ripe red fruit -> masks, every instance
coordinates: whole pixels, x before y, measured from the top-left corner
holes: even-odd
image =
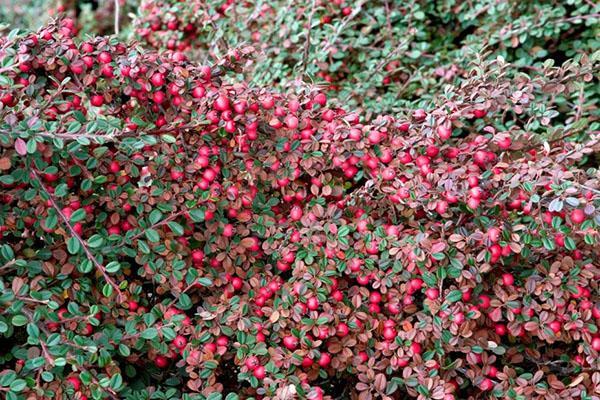
[[[83,73],[84,71],[83,65],[80,63],[76,64],[72,64],[70,65],[70,69],[74,74],[78,75]]]
[[[418,120],[424,120],[427,115],[426,111],[423,109],[418,109],[413,112],[413,117]]]
[[[337,327],[336,331],[336,335],[339,337],[343,337],[347,336],[349,332],[349,328],[348,325],[342,322],[340,322]]]
[[[302,217],[303,213],[301,208],[298,206],[293,206],[290,212],[290,219],[294,221],[299,221]]]
[[[135,311],[137,310],[139,306],[138,302],[134,301],[135,300],[130,300],[128,303],[128,309],[131,311]]]
[[[586,216],[585,215],[584,211],[580,209],[575,209],[571,211],[570,217],[572,222],[576,224],[580,224],[585,221]]]
[[[192,91],[192,96],[197,99],[202,98],[205,96],[206,92],[205,88],[203,86],[199,85],[198,84]]]
[[[71,376],[66,379],[66,380],[68,383],[72,385],[75,391],[79,391],[79,390],[81,386],[81,382],[79,378],[75,376]]]
[[[411,342],[410,348],[414,354],[421,354],[422,350],[421,344],[417,342],[413,342],[412,344]]]
[[[217,348],[217,347],[215,343],[206,343],[208,344],[204,345],[204,351],[212,353],[216,352]]]
[[[395,171],[394,169],[390,167],[391,168],[385,168],[382,172],[382,178],[387,181],[390,181],[394,179],[396,175]]]
[[[171,179],[176,181],[182,179],[184,176],[184,172],[174,168],[170,170],[170,173]]]
[[[305,356],[302,361],[302,367],[307,368],[311,367],[312,366],[314,362],[313,359],[307,356]]]
[[[431,300],[434,300],[438,298],[439,294],[439,290],[436,288],[428,288],[425,292],[426,297]]]
[[[483,379],[479,386],[480,386],[480,389],[484,391],[488,391],[492,389],[494,385],[493,386],[493,382],[490,379],[486,378],[484,379]]]
[[[509,273],[506,273],[502,275],[502,280],[504,285],[507,286],[512,286],[514,283],[514,279],[513,275]]]
[[[102,75],[106,78],[113,78],[114,76],[114,71],[113,67],[107,64],[108,65],[104,65],[101,70]]]
[[[201,250],[196,250],[192,251],[192,261],[194,264],[195,265],[202,264],[202,263],[204,260],[204,252]]]
[[[500,336],[506,335],[507,331],[507,329],[505,325],[503,324],[496,324],[495,327],[495,332]]]
[[[216,344],[219,346],[227,346],[229,341],[229,339],[225,336],[219,336],[216,341]]]
[[[555,320],[556,321],[552,321],[549,325],[550,329],[555,333],[556,333],[560,332],[562,325],[560,322]]]
[[[385,327],[383,331],[383,336],[385,340],[390,341],[394,340],[396,338],[397,334],[396,330],[392,327]]]
[[[109,165],[109,171],[112,173],[118,173],[120,170],[120,166],[118,162],[116,161],[112,161]]]
[[[441,140],[446,140],[450,138],[452,134],[452,130],[451,127],[444,125],[440,125],[442,126],[439,126],[437,131],[438,135]]]
[[[501,233],[499,229],[494,227],[488,229],[488,238],[489,238],[491,242],[495,243],[498,242]]]
[[[487,111],[483,109],[475,109],[473,113],[476,119],[477,118],[483,118],[487,113]]]
[[[232,285],[235,290],[239,290],[242,288],[243,284],[243,283],[242,279],[238,277],[234,277],[232,280]]]
[[[102,95],[93,95],[90,100],[90,102],[93,106],[98,107],[102,106],[104,103],[104,99]]]
[[[153,95],[153,101],[157,104],[163,104],[165,101],[166,100],[166,96],[164,92],[160,91],[156,91]]]
[[[370,132],[369,131],[368,137],[369,143],[372,144],[377,144],[382,140],[382,136],[380,132],[375,130]]]
[[[316,297],[312,297],[307,300],[307,305],[308,309],[313,311],[318,309],[319,305],[319,302],[317,298]]]
[[[223,112],[229,109],[229,98],[224,95],[219,95],[219,96],[215,101],[213,107],[215,110]]]
[[[91,44],[87,42],[83,42],[81,46],[81,51],[85,53],[90,53],[94,51],[94,46]]]
[[[600,337],[596,337],[592,339],[591,345],[594,350],[600,352]]]
[[[5,106],[13,106],[14,104],[14,97],[11,93],[7,93],[3,95],[0,100]]]
[[[152,75],[150,80],[153,85],[153,86],[158,87],[163,86],[165,83],[165,78],[163,74],[158,72],[157,72]]]
[[[103,64],[106,64],[111,62],[112,60],[111,54],[103,50],[98,56],[98,61]]]
[[[163,368],[167,367],[169,363],[168,359],[164,356],[161,355],[157,355],[154,361],[155,365],[159,368]]]
[[[264,379],[266,376],[266,372],[264,366],[260,365],[261,366],[258,366],[254,369],[253,374],[257,379]]]
[[[296,349],[299,343],[297,338],[294,336],[290,335],[283,337],[283,343],[284,345],[287,349],[292,351]]]
[[[331,356],[327,353],[323,352],[322,354],[321,352],[321,356],[319,359],[318,363],[321,367],[325,368],[326,367],[330,364],[331,360]]]
[[[321,93],[319,93],[313,98],[314,103],[318,104],[321,106],[325,106],[327,101],[327,98],[325,94]]]
[[[184,336],[180,335],[177,335],[173,340],[173,344],[176,348],[181,349],[185,348],[187,344],[187,340]]]
[[[245,365],[249,370],[253,370],[257,368],[259,365],[259,359],[255,356],[248,356],[245,361]]]
[[[285,119],[284,122],[288,129],[296,129],[298,126],[298,118],[292,115],[288,115]]]

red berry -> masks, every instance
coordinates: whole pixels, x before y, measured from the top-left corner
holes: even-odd
[[[295,337],[290,335],[283,338],[283,343],[285,347],[289,350],[293,350],[292,351],[296,349],[298,345],[298,339]]]
[[[111,54],[103,50],[98,56],[98,61],[103,64],[106,64],[111,62],[112,60]]]
[[[173,340],[173,344],[176,348],[181,349],[185,348],[187,344],[187,339],[183,336],[181,335],[177,335]]]
[[[262,365],[258,366],[254,369],[253,374],[257,379],[264,379],[266,376],[266,372],[264,366],[260,366]]]
[[[164,368],[168,366],[169,362],[167,358],[161,355],[157,355],[154,361],[154,362],[156,366],[160,368]]]
[[[165,78],[163,74],[158,72],[157,72],[153,74],[150,80],[152,84],[156,87],[159,87],[165,84]]]
[[[72,385],[75,391],[79,391],[79,390],[81,386],[81,382],[79,378],[75,376],[71,376],[67,378],[66,381]]]
[[[342,322],[340,322],[337,327],[336,334],[339,337],[343,337],[347,336],[349,332],[349,328],[348,325]]]
[[[506,273],[502,275],[502,280],[504,285],[507,286],[512,286],[514,283],[514,279],[513,275],[509,273]]]
[[[572,222],[576,224],[580,224],[585,221],[586,216],[585,215],[584,211],[580,209],[573,209],[570,216]]]
[[[425,292],[426,297],[431,300],[434,300],[438,298],[439,294],[439,290],[436,288],[428,288]]]
[[[257,368],[259,365],[259,359],[255,356],[248,356],[245,361],[245,365],[249,370],[253,370]]]
[[[104,103],[104,99],[102,95],[93,95],[90,100],[90,102],[93,106],[98,107],[102,106]]]
[[[331,356],[327,353],[323,352],[320,357],[318,363],[321,367],[325,368],[330,364],[331,360]]]
[[[206,91],[204,87],[199,85],[200,86],[196,86],[192,91],[192,96],[195,98],[203,98],[205,95]]]

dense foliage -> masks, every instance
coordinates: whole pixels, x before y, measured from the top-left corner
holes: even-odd
[[[90,30],[67,17],[33,31],[14,31],[0,39],[0,391],[5,398],[132,399],[404,399],[600,399],[600,267],[598,260],[600,189],[597,69],[600,59],[593,28],[577,30],[594,20],[592,3],[574,1],[566,5],[492,2],[474,6],[459,2],[445,18],[437,17],[445,8],[429,2],[358,2],[353,6],[326,2],[294,2],[292,9],[272,0],[256,11],[250,2],[143,2],[132,29],[142,43],[81,34]],[[500,32],[521,14],[528,31],[509,51]],[[493,52],[465,57],[483,26],[494,27],[486,35]],[[337,32],[344,64],[317,51]],[[336,75],[330,88],[300,80],[320,73]],[[538,52],[548,35],[559,35],[548,51],[564,54],[567,61]],[[315,21],[308,41],[305,21]],[[239,24],[250,16],[252,30]]]
[[[259,54],[246,68],[245,80],[260,85],[280,85],[304,77],[329,89],[330,95],[355,108],[360,107],[375,113],[405,111],[410,106],[431,107],[433,98],[445,84],[458,82],[468,76],[471,59],[482,53],[491,59],[499,55],[516,66],[507,73],[538,67],[548,58],[562,61],[580,54],[590,54],[600,48],[598,23],[600,6],[585,0],[562,2],[502,1],[443,1],[343,0],[325,1],[321,0],[215,1],[143,0],[134,27],[138,38],[156,49],[179,51],[198,61],[222,54],[229,48],[251,43]]]

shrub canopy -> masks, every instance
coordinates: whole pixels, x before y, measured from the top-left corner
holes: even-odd
[[[421,399],[504,398],[519,399],[598,398],[600,359],[598,260],[600,190],[597,153],[600,148],[595,100],[599,53],[581,54],[557,67],[550,62],[523,72],[506,56],[472,58],[462,77],[430,97],[428,107],[381,114],[323,88],[294,80],[272,86],[247,79],[259,67],[252,46],[229,46],[200,64],[193,55],[107,37],[79,37],[73,19],[59,19],[34,32],[13,32],[0,40],[0,337],[2,341],[0,389],[7,398],[238,399],[346,398]],[[164,15],[187,15],[161,5]]]

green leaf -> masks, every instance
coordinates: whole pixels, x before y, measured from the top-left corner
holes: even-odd
[[[192,306],[192,302],[190,297],[186,293],[182,293],[179,298],[179,302],[178,303],[180,308],[184,310],[187,310],[191,308]]]
[[[85,209],[81,208],[72,213],[70,220],[72,222],[78,222],[84,220],[86,216],[86,212]]]
[[[122,377],[120,373],[115,373],[110,379],[110,381],[109,386],[114,389],[118,391],[121,387],[123,383],[123,381]]]
[[[23,326],[27,324],[28,323],[28,319],[25,316],[21,315],[16,315],[12,318],[11,322],[13,326]]]
[[[565,237],[565,247],[567,250],[574,251],[576,248],[576,244],[574,240],[570,237]]]
[[[338,237],[343,237],[348,235],[350,231],[350,229],[348,225],[342,225],[338,230]]]
[[[113,287],[108,283],[106,283],[103,287],[102,292],[105,297],[109,297],[112,295],[113,291]]]
[[[17,393],[23,391],[26,387],[27,385],[25,380],[23,379],[15,379],[10,385],[10,390]]]
[[[150,340],[155,339],[158,335],[158,330],[155,328],[148,328],[142,332],[140,336],[145,339]]]
[[[155,209],[150,213],[149,217],[149,221],[151,225],[154,225],[158,223],[162,218],[162,214],[159,210]]]
[[[205,219],[205,214],[204,210],[200,209],[194,209],[189,211],[189,215],[193,222],[203,222]]]
[[[211,279],[210,278],[202,277],[203,278],[198,278],[197,281],[200,285],[207,287],[212,285],[213,283]]]
[[[118,348],[120,354],[124,357],[128,357],[131,353],[129,347],[123,344],[120,344]]]
[[[7,244],[0,246],[0,255],[6,260],[11,260],[15,257],[13,249]]]
[[[161,138],[164,142],[172,144],[172,143],[176,143],[176,139],[174,136],[166,134],[162,134],[164,135],[161,135]]]
[[[115,261],[112,261],[106,265],[105,268],[108,273],[114,273],[118,272],[121,268],[121,266],[119,262]]]
[[[446,300],[449,302],[453,303],[458,301],[462,298],[463,294],[462,291],[458,290],[453,290],[446,296]]]
[[[33,323],[29,323],[28,325],[27,323],[27,333],[29,337],[29,338],[38,339],[40,332],[40,330],[37,325]]]
[[[176,236],[182,236],[184,233],[184,229],[179,223],[172,221],[167,224],[167,225]]]
[[[53,213],[47,217],[44,224],[46,227],[47,228],[51,230],[55,228],[58,222],[57,216]]]
[[[67,240],[67,249],[69,253],[74,255],[79,253],[77,252],[79,252],[81,248],[80,243],[75,237],[72,237]]]
[[[94,267],[92,262],[88,259],[84,259],[78,266],[78,269],[81,273],[86,274],[90,272],[91,272]]]
[[[104,239],[101,235],[97,234],[93,234],[87,241],[88,245],[88,247],[92,248],[96,248],[101,247],[104,243]]]
[[[154,243],[159,242],[160,238],[160,237],[157,231],[151,228],[150,228],[145,231],[145,235],[146,237],[149,241]]]

